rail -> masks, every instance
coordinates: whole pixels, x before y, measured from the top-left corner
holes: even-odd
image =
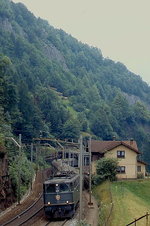
[[[62,223],[58,223],[59,226],[64,226],[68,221],[68,219],[65,219]],[[47,226],[51,224],[52,223],[54,223],[50,221],[46,223],[45,226]]]
[[[27,212],[34,206],[35,206],[40,199],[41,199],[42,195],[41,193],[39,197],[31,206],[30,206],[25,210],[24,211],[20,213],[16,216],[3,224],[1,225],[4,226],[5,226],[11,223],[17,219],[21,217],[19,216],[21,216]],[[39,209],[37,212],[40,211]],[[33,217],[32,215],[31,218]],[[29,218],[28,219],[29,221]]]
[[[20,224],[19,223],[20,226],[26,223],[30,220],[36,215],[43,209],[43,205],[42,207],[38,209],[35,213],[30,216],[28,216],[30,217],[25,220]]]
[[[140,219],[146,218],[146,225],[148,226],[148,218],[150,215],[148,212],[143,216],[142,216],[137,219],[135,218],[136,219],[125,226],[133,225],[134,224],[136,226],[137,225],[136,222],[142,220]]]
[[[66,220],[60,225],[63,226],[64,226],[68,220]]]

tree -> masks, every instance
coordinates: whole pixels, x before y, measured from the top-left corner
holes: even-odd
[[[130,110],[129,105],[126,98],[120,93],[118,93],[114,99],[111,106],[112,110],[112,113],[119,122],[124,123],[126,120],[127,122],[129,117],[130,119]]]
[[[113,130],[111,125],[109,121],[109,113],[107,112],[107,108],[102,107],[100,108],[93,114],[93,118],[91,120],[92,124],[91,122],[91,129],[93,133],[99,137],[100,137],[105,140],[110,140],[113,135]]]
[[[117,169],[118,163],[116,159],[110,158],[101,158],[101,159],[97,161],[96,171],[97,175],[93,177],[93,180],[95,184],[98,184],[106,180],[108,180],[112,181],[116,180]]]
[[[136,102],[133,107],[135,120],[141,122],[141,123],[150,122],[150,113],[144,104],[140,102]]]
[[[73,139],[75,138],[79,138],[80,130],[80,125],[78,120],[76,119],[71,119],[67,120],[63,127],[62,138],[69,138]]]

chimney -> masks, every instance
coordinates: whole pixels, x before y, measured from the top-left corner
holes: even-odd
[[[130,145],[134,145],[133,144],[134,139],[132,137],[130,140]]]
[[[116,139],[116,136],[113,136],[113,141],[117,140]]]

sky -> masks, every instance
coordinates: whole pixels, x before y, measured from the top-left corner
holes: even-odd
[[[56,28],[60,28],[82,42],[101,49],[103,56],[112,59],[112,60],[122,62],[129,70],[142,77],[142,79],[150,85],[150,10],[150,0],[13,0],[13,2],[23,2],[29,10],[37,17],[48,20],[49,24]]]

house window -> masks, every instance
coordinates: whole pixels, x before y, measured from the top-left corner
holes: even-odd
[[[125,151],[117,151],[117,158],[125,158]]]
[[[137,172],[141,172],[141,166],[137,166]]]
[[[125,173],[126,167],[124,166],[118,166],[117,169],[117,173],[121,173],[119,174],[124,173]]]

